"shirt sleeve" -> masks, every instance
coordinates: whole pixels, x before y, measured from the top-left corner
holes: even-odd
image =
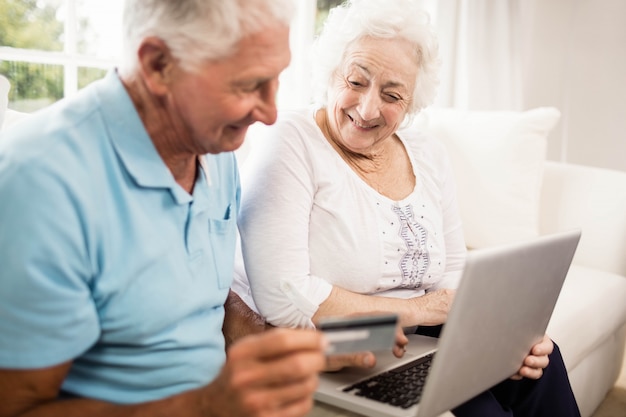
[[[85,225],[78,216],[80,198],[72,194],[73,185],[83,179],[77,178],[66,181],[52,163],[46,161],[34,164],[13,161],[10,153],[0,151],[0,259],[0,367],[17,368],[34,368],[54,365],[73,359],[94,343],[99,334],[99,320],[89,289],[92,266],[88,256],[84,231]]]
[[[309,250],[309,219],[316,189],[315,172],[317,168],[302,128],[290,123],[283,123],[264,130],[265,134],[253,138],[254,143],[242,172],[242,202],[239,223],[245,269],[256,305],[267,321],[273,325],[285,327],[313,327],[312,318],[319,306],[330,294],[332,285],[325,280],[310,273]]]

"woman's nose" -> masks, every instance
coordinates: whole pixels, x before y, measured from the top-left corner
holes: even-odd
[[[372,120],[378,118],[380,113],[380,104],[381,100],[378,94],[372,90],[368,90],[368,91],[362,94],[360,98],[359,104],[357,108],[358,113],[364,121]]]

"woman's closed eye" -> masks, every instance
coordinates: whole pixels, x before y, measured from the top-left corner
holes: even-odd
[[[384,93],[383,96],[385,100],[385,101],[392,102],[396,102],[402,100],[402,97],[399,96],[394,94]]]

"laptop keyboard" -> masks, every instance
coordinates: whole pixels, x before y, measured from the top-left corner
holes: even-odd
[[[423,387],[431,365],[434,352],[428,355],[417,359],[399,367],[374,376],[368,379],[359,382],[343,389],[344,392],[351,393],[358,396],[362,396],[370,399],[406,409],[416,404],[420,401]]]

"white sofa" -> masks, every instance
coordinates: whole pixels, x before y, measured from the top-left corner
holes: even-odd
[[[429,109],[416,121],[443,141],[449,152],[457,180],[459,200],[468,246],[476,248],[553,232],[577,228],[582,230],[581,239],[548,328],[548,333],[561,349],[575,394],[583,417],[590,417],[616,382],[624,356],[626,339],[626,172],[549,161],[545,159],[548,134],[559,120],[559,111],[553,108],[540,108],[522,112],[474,112],[445,109]]]
[[[576,254],[548,328],[548,333],[560,345],[569,374],[571,383],[583,417],[591,416],[616,381],[620,371],[625,350],[626,334],[626,172],[614,171],[569,164],[546,162],[540,204],[540,230],[545,233],[579,226],[583,232]]]

